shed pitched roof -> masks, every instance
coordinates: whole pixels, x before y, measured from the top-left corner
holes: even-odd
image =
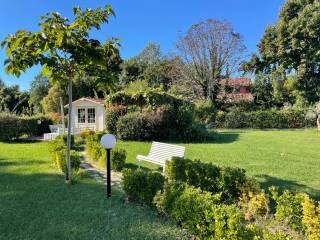
[[[81,98],[72,102],[73,103],[75,103],[79,101],[83,101],[86,100],[96,104],[104,106],[105,104],[105,99],[100,98],[96,98],[84,97],[85,98]],[[67,107],[68,107],[69,104],[68,104],[66,105],[64,106]]]

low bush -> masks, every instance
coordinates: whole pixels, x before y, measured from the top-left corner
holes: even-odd
[[[84,140],[89,136],[91,136],[95,134],[95,131],[87,129],[88,130],[84,130],[80,131],[80,138],[84,139]]]
[[[93,135],[91,135],[87,136],[86,141],[86,153],[89,160],[93,162],[98,163],[101,167],[105,167],[106,165],[106,152],[105,150],[100,143],[100,139],[104,132],[98,132]],[[121,171],[123,168],[125,164],[126,158],[126,151],[120,148],[116,148],[111,151],[111,163],[112,169],[116,170],[117,171]]]
[[[53,140],[48,142],[49,153],[52,160],[55,165],[59,168],[58,164],[57,155],[61,150],[65,150],[66,149],[66,145],[62,138],[57,138]]]
[[[122,170],[124,167],[126,159],[127,154],[125,150],[120,148],[116,148],[112,150],[111,155],[111,159],[112,169],[116,170],[117,171],[122,171]]]
[[[67,139],[68,135],[66,134],[62,134],[64,135],[60,135],[56,137],[57,140],[62,139],[65,144],[67,144]],[[71,135],[71,146],[73,147],[75,143],[75,140],[74,135]]]
[[[239,200],[239,205],[245,215],[245,219],[249,221],[256,219],[262,218],[266,218],[268,215],[270,211],[269,206],[269,198],[267,194],[263,191],[260,192],[255,194],[251,192],[245,193],[243,193]]]
[[[149,172],[138,169],[138,170],[125,169],[123,172],[123,182],[122,180],[123,189],[130,200],[133,201],[151,206],[153,205],[153,199],[158,191],[163,190],[164,181],[164,177],[160,173],[156,172]]]
[[[216,166],[211,163],[203,163],[198,160],[194,161],[184,158],[174,157],[171,161],[167,161],[165,170],[168,179],[172,180],[185,182],[190,185],[201,188],[202,190],[207,191],[214,193],[221,193],[224,200],[229,202],[236,201],[240,196],[243,191],[249,191],[256,192],[256,188],[258,184],[251,184],[252,179],[246,177],[244,169],[226,167],[224,168]],[[251,186],[254,189],[250,189]]]
[[[309,196],[305,195],[302,203],[303,215],[302,222],[307,236],[306,240],[316,240],[320,239],[320,208],[319,203],[317,204],[316,202],[309,198]]]
[[[254,239],[256,229],[247,227],[243,220],[244,218],[242,212],[234,205],[228,205],[222,204],[221,195],[219,194],[212,194],[197,188],[191,187],[184,183],[172,181],[165,183],[164,189],[162,193],[159,192],[154,199],[157,208],[160,213],[170,216],[184,227],[201,239]]]
[[[275,210],[275,219],[279,222],[283,223],[289,226],[293,229],[298,230],[302,230],[303,226],[302,225],[303,211],[302,204],[304,197],[304,195],[299,193],[292,193],[286,190],[281,194],[278,193],[276,189],[272,193],[272,197],[275,202],[276,205]]]
[[[79,170],[81,162],[80,159],[78,152],[74,150],[72,150],[71,149],[70,154],[71,174],[77,174]],[[56,160],[57,166],[60,171],[64,173],[66,172],[66,150],[64,149],[57,152]]]
[[[49,147],[49,153],[51,157],[51,158],[58,170],[65,173],[66,169],[66,144],[63,138],[56,138],[48,143]],[[74,174],[78,173],[80,166],[80,162],[81,164],[80,158],[78,154],[75,150],[71,150],[70,153],[71,172]]]

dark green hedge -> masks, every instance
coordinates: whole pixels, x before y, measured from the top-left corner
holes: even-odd
[[[259,188],[258,183],[247,177],[244,169],[227,167],[221,167],[214,165],[211,163],[204,163],[197,160],[194,161],[189,159],[174,157],[171,161],[167,161],[165,171],[167,176],[169,180],[180,181],[184,182],[190,185],[212,193],[221,193],[221,197],[224,201],[231,202],[237,200],[242,192],[253,191],[257,191]]]
[[[0,140],[8,141],[19,138],[23,135],[32,136],[39,136],[46,132],[50,132],[49,125],[52,124],[51,119],[46,116],[42,115],[30,116],[32,117],[26,116],[18,116],[14,114],[8,113],[0,113]]]
[[[255,128],[259,129],[272,128],[300,128],[315,127],[316,121],[316,116],[311,116],[311,117],[307,114],[307,110],[297,110],[293,109],[277,110],[263,110],[248,112],[242,111],[238,109],[234,109],[228,112],[223,112],[221,111],[217,113],[215,118],[214,127],[219,128]]]

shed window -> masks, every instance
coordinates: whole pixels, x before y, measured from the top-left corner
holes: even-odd
[[[79,108],[78,111],[78,123],[85,123],[85,109],[83,108]]]
[[[95,123],[95,108],[88,108],[88,123]]]

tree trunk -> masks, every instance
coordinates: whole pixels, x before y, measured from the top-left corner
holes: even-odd
[[[319,132],[320,130],[320,113],[317,118],[317,125]]]
[[[71,167],[70,158],[71,140],[71,131],[72,107],[72,78],[73,77],[69,76],[68,83],[68,107],[69,105],[68,113],[68,127],[67,140],[66,159],[66,182],[69,183],[70,183],[71,179]]]

